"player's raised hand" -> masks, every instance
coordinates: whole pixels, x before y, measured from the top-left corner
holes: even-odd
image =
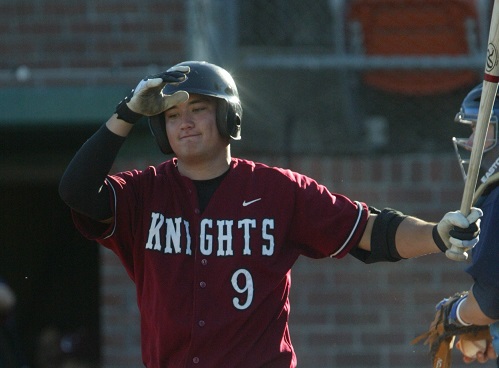
[[[184,91],[179,91],[172,95],[163,95],[162,90],[167,83],[176,84],[183,82],[187,78],[186,74],[191,70],[188,66],[178,66],[156,75],[144,78],[137,86],[134,90],[132,96],[127,104],[130,109],[135,112],[147,116],[156,115],[177,104],[187,100],[189,95]]]
[[[464,216],[460,211],[449,212],[445,214],[441,221],[436,225],[437,234],[434,234],[434,238],[438,245],[439,237],[441,242],[443,242],[448,249],[453,245],[462,249],[464,253],[473,248],[479,242],[480,224],[480,218],[482,217],[483,213],[481,209],[473,207],[468,216]]]
[[[134,123],[143,116],[151,116],[159,114],[171,107],[183,102],[187,100],[189,96],[187,92],[183,91],[178,91],[172,95],[165,95],[162,90],[166,84],[177,84],[185,81],[190,70],[188,66],[178,66],[168,69],[167,71],[151,76],[145,78],[139,82],[135,89],[133,89],[127,97],[119,103],[116,109],[117,116],[130,123]]]

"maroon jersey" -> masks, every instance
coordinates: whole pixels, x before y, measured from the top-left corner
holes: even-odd
[[[142,171],[130,171],[107,177],[107,184],[110,188],[115,223],[108,229],[75,214],[75,222],[83,234],[109,248],[117,254],[136,286],[138,305],[141,315],[142,352],[144,364],[149,368],[182,367],[258,367],[287,368],[296,366],[296,358],[288,332],[290,269],[300,255],[316,258],[345,256],[360,240],[368,219],[368,209],[364,203],[354,202],[341,195],[333,194],[310,178],[291,171],[233,158],[230,169],[202,213],[199,209],[196,188],[191,180],[179,174],[174,159]]]

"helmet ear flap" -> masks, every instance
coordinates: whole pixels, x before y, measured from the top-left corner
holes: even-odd
[[[155,139],[161,151],[165,154],[169,154],[174,153],[169,143],[166,132],[165,119],[164,113],[163,113],[149,117],[149,125],[151,132]]]
[[[228,138],[230,137],[237,140],[241,139],[241,118],[239,113],[237,113],[233,105],[225,100],[223,99],[219,99],[217,104],[217,108],[216,117],[217,127],[221,135]]]

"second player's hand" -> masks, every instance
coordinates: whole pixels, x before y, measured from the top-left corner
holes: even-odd
[[[486,363],[489,361],[496,360],[497,356],[494,349],[493,348],[492,343],[489,343],[485,352],[478,352],[476,356],[477,357],[471,358],[464,355],[463,354],[462,359],[464,363],[469,364],[475,362],[482,363]],[[456,344],[456,348],[462,351],[461,348],[460,340],[458,340]]]
[[[186,80],[186,74],[190,71],[189,67],[183,66],[171,68],[166,71],[156,75],[144,78],[139,83],[127,99],[127,106],[135,113],[147,116],[151,116],[159,114],[171,107],[183,102],[189,98],[188,92],[183,91],[179,91],[171,95],[167,95],[163,94],[162,90],[167,83],[177,84]]]
[[[437,226],[438,234],[447,248],[451,248],[451,246],[456,246],[462,250],[462,252],[466,252],[475,246],[479,239],[480,226],[480,217],[482,217],[483,213],[479,208],[472,207],[468,216],[465,217],[460,211],[451,212],[447,212]]]

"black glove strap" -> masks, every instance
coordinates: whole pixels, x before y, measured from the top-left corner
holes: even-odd
[[[480,234],[480,230],[477,225],[476,223],[472,223],[468,228],[459,228],[461,227],[454,226],[452,230],[449,231],[450,236],[461,240],[470,240],[476,237]]]
[[[127,98],[124,98],[117,106],[115,112],[118,116],[118,118],[126,122],[131,124],[135,124],[143,115],[135,112],[130,109],[127,105]]]
[[[437,225],[435,225],[432,231],[432,236],[435,243],[442,252],[445,252],[449,249],[443,241],[439,233],[438,232]]]

